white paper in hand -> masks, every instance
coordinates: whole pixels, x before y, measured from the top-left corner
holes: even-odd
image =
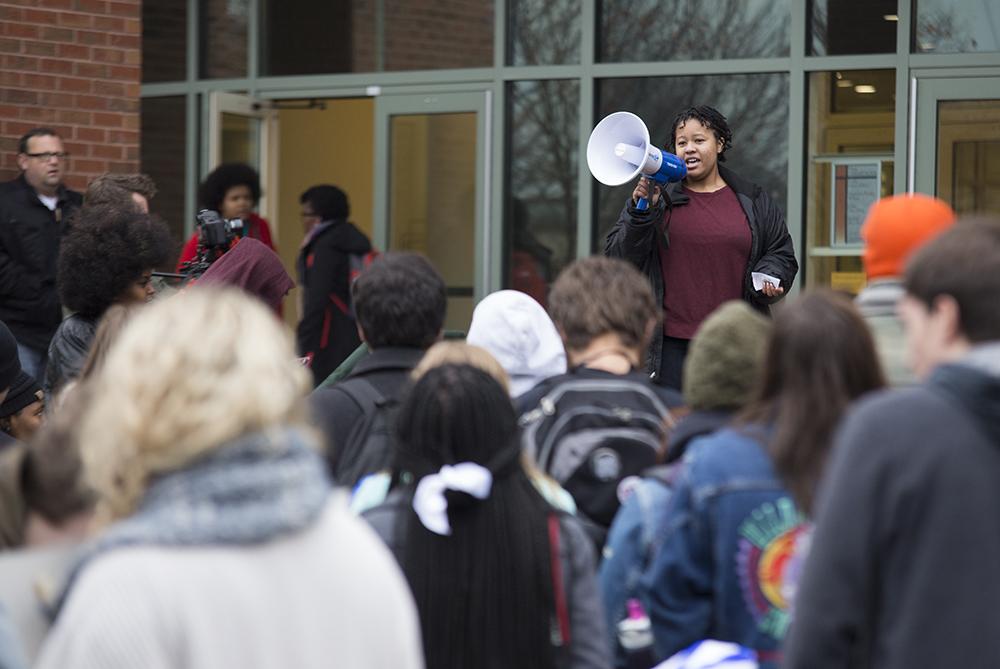
[[[771,283],[776,287],[780,287],[780,279],[761,272],[752,272],[751,275],[754,289],[760,292],[763,288],[765,283]]]

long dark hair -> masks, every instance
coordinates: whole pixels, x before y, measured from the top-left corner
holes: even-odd
[[[740,415],[741,423],[769,424],[772,429],[768,447],[777,472],[801,509],[807,513],[811,512],[815,491],[829,452],[834,431],[849,404],[864,393],[884,386],[885,382],[869,329],[847,296],[828,290],[815,290],[788,304],[775,316],[773,329],[766,351],[762,375],[750,404]]]
[[[415,597],[421,620],[427,667],[528,668],[553,667],[552,625],[554,606],[547,523],[551,511],[519,464],[518,428],[510,399],[498,382],[484,372],[467,365],[448,364],[429,370],[414,386],[403,403],[396,421],[397,443],[394,472],[414,482],[447,464],[474,462],[488,467],[495,476],[490,496],[482,502],[461,493],[447,493],[451,536],[441,536],[426,529],[411,508],[401,521],[402,553],[399,560]]]

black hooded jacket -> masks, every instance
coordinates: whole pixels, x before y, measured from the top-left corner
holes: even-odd
[[[360,344],[354,317],[351,310],[350,279],[350,255],[367,255],[372,249],[369,239],[346,219],[322,222],[300,251],[298,262],[298,278],[303,290],[301,319],[297,329],[297,341],[300,355],[311,357],[311,366],[316,386],[326,379]]]
[[[1000,344],[995,345],[992,365],[974,366],[966,360],[938,368],[926,384],[903,390],[883,392],[861,403],[849,416],[837,440],[828,478],[821,491],[814,539],[795,603],[792,627],[786,642],[784,667],[796,669],[950,667],[1000,667],[1000,625],[996,613],[1000,587]]]
[[[769,305],[778,301],[781,297],[768,297],[753,288],[751,272],[761,272],[779,278],[786,293],[790,289],[798,270],[793,244],[782,212],[761,187],[740,177],[720,164],[719,173],[727,185],[732,188],[747,218],[751,233],[751,249],[744,275],[743,299],[759,311],[769,314]],[[659,245],[669,248],[669,223],[673,208],[687,205],[689,200],[680,183],[672,183],[665,190],[666,197],[661,197],[656,205],[644,211],[637,210],[630,197],[606,240],[605,255],[628,260],[642,271],[650,281],[658,304],[663,305],[665,290],[659,255]],[[648,371],[655,376],[659,372],[661,355],[661,337],[654,337],[648,356]]]

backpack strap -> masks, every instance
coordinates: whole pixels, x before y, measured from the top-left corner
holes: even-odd
[[[571,639],[570,622],[562,572],[562,565],[560,557],[560,529],[558,517],[553,512],[548,515],[548,530],[550,547],[551,575],[552,575],[556,620],[560,637],[560,645],[564,648],[568,647]]]

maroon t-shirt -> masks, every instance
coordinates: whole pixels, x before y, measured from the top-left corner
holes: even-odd
[[[690,199],[687,204],[673,208],[669,226],[669,248],[658,247],[664,284],[664,333],[670,337],[691,339],[701,322],[724,301],[742,298],[744,278],[752,241],[748,221],[734,191],[727,186],[715,192],[704,193],[683,189]]]

